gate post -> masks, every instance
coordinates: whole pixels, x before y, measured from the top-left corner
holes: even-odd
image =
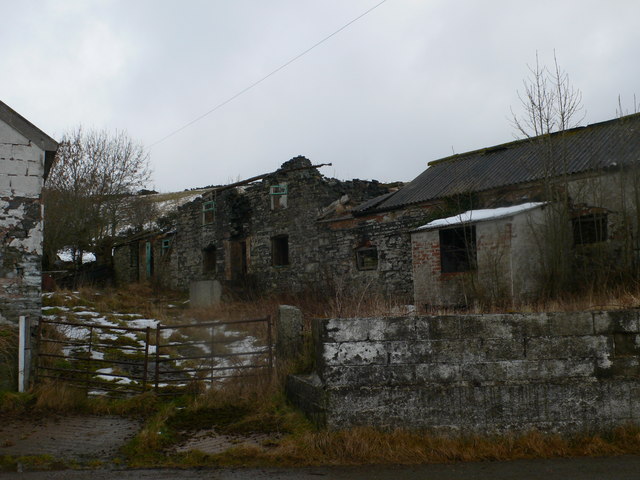
[[[29,357],[31,348],[30,341],[30,331],[28,319],[24,316],[19,316],[19,343],[18,366],[18,392],[25,392],[29,381]]]
[[[156,326],[156,341],[155,360],[156,358],[155,365],[155,391],[157,394],[159,387],[159,372],[160,348],[160,344],[161,334],[160,336],[161,326],[159,322]]]
[[[145,346],[144,361],[143,374],[142,391],[145,392],[146,388],[148,372],[148,361],[149,353],[150,331],[150,327],[147,325],[145,335]]]
[[[273,340],[271,318],[269,314],[266,318],[267,323],[268,349],[268,353],[269,357],[268,361],[269,369],[269,379],[271,380],[273,377]]]

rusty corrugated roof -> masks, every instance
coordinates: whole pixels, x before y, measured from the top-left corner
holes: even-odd
[[[522,140],[453,156],[432,162],[423,173],[393,195],[376,203],[370,202],[361,205],[353,212],[362,214],[374,211],[389,210],[464,193],[477,192],[505,186],[536,181],[549,177],[636,164],[640,164],[640,113],[616,119],[535,138]]]

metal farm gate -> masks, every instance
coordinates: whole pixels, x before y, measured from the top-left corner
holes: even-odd
[[[170,386],[186,387],[194,384],[199,385],[206,384],[211,386],[232,380],[243,380],[250,377],[271,376],[273,365],[273,351],[272,330],[270,317],[257,319],[225,322],[212,322],[196,324],[168,325],[159,325],[156,330],[155,351],[155,375],[154,380],[155,390],[160,393],[172,393],[175,389]]]
[[[273,369],[273,343],[270,316],[258,319],[194,324],[162,325],[141,328],[87,323],[76,323],[42,319],[38,328],[36,378],[58,380],[86,390],[88,394],[97,395],[108,394],[123,395],[139,393],[153,389],[160,395],[196,392],[232,381],[244,381],[249,377],[270,377]]]

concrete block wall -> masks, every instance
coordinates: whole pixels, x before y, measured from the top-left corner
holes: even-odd
[[[316,320],[314,327],[316,343],[316,371],[311,377],[291,377],[287,385],[290,397],[320,423],[332,429],[363,425],[385,428],[404,428],[485,433],[539,429],[547,431],[579,431],[608,428],[629,422],[640,423],[640,310],[627,311],[491,315],[431,316]]]

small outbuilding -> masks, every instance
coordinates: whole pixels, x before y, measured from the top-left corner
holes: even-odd
[[[551,207],[543,202],[531,202],[513,206],[489,209],[470,210],[457,215],[432,221],[412,232],[412,256],[415,304],[422,307],[470,305],[474,299],[508,299],[520,301],[536,293],[538,286],[535,275],[541,254],[536,232],[545,221],[545,209]]]

